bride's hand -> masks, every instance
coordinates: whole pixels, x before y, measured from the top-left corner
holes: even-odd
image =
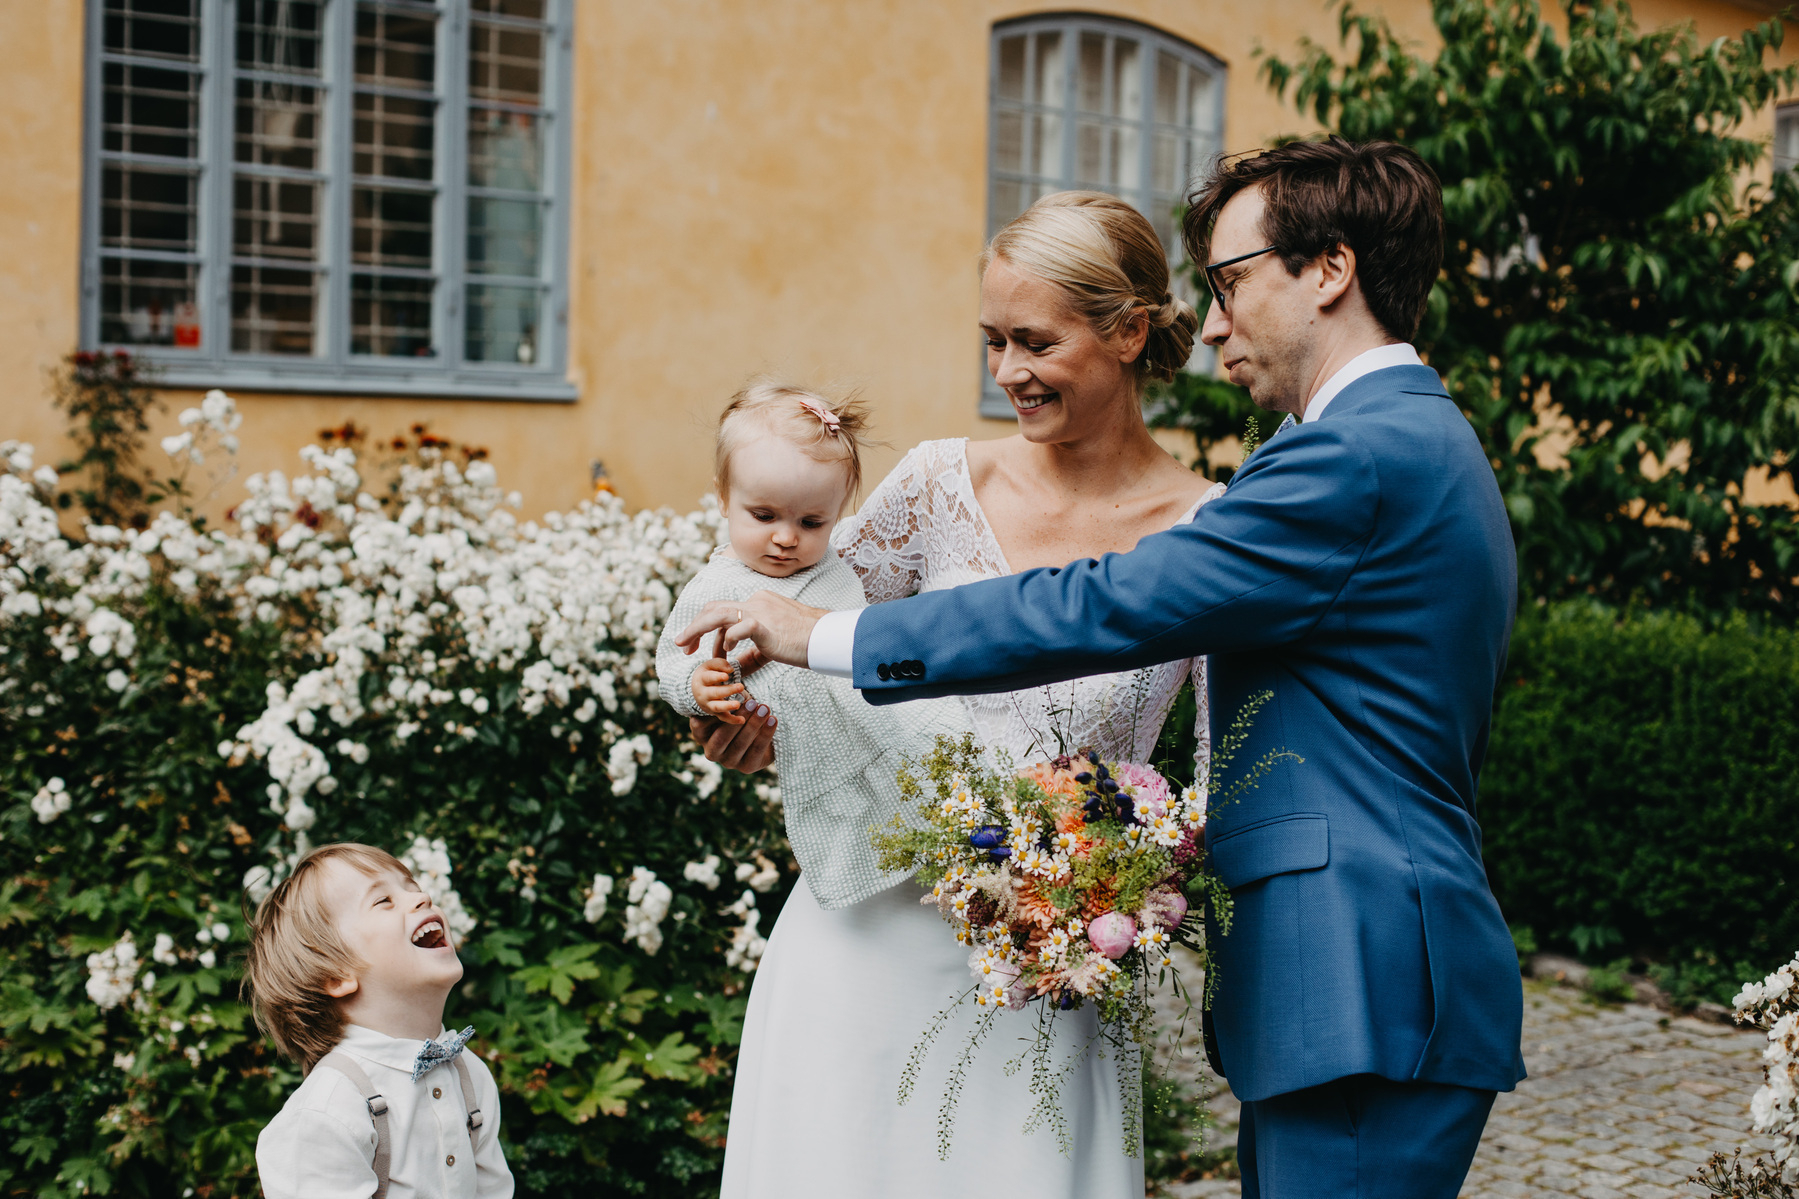
[[[746,773],[752,773],[765,769],[774,762],[773,741],[777,719],[766,704],[757,703],[743,713],[747,719],[742,724],[728,724],[715,718],[701,717],[690,718],[690,731],[694,741],[701,746],[706,757],[717,764]]]
[[[695,619],[675,637],[676,644],[689,654],[698,650],[706,634],[715,631],[720,633],[715,653],[724,656],[740,641],[751,640],[766,659],[804,668],[808,665],[809,643],[813,627],[826,611],[808,607],[788,598],[764,590],[743,601],[715,601],[706,605]]]

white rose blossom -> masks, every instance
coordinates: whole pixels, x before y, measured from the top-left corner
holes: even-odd
[[[624,938],[627,942],[634,942],[648,954],[655,955],[664,941],[659,925],[668,913],[673,891],[649,869],[639,866],[633,869],[627,892]]]
[[[1792,961],[1765,977],[1760,983],[1746,982],[1733,1002],[1737,1021],[1767,1029],[1767,1044],[1763,1052],[1764,1082],[1752,1098],[1750,1109],[1753,1130],[1773,1139],[1773,1158],[1778,1168],[1788,1171],[1799,1165],[1799,953]]]
[[[86,986],[86,994],[102,1010],[116,1007],[130,997],[134,989],[139,965],[136,948],[130,933],[126,933],[114,945],[98,953],[87,955],[86,962],[89,974]]]

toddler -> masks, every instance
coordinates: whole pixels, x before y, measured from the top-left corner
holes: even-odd
[[[657,672],[662,698],[683,715],[711,715],[739,724],[750,697],[732,661],[686,655],[672,640],[708,601],[743,599],[761,590],[773,591],[814,607],[836,610],[864,607],[860,578],[832,549],[832,532],[860,485],[860,441],[867,424],[865,408],[792,386],[763,381],[738,392],[720,418],[715,453],[715,486],[727,519],[729,539],[683,590],[663,631],[658,647]],[[774,737],[789,839],[812,892],[823,909],[841,908],[879,892],[905,876],[881,873],[869,842],[869,830],[900,813],[896,776],[903,759],[918,760],[940,732],[957,735],[970,728],[960,700],[925,700],[878,709],[866,704],[848,682],[779,664],[768,664],[753,675],[754,692],[780,714]]]
[[[496,1082],[479,1056],[463,1050],[474,1029],[451,1034],[441,1023],[447,996],[463,973],[446,920],[401,862],[383,850],[351,842],[315,848],[257,907],[244,977],[258,1024],[307,1075],[258,1139],[256,1157],[266,1199],[410,1199],[415,1196],[508,1199],[515,1187],[499,1143],[500,1108]]]

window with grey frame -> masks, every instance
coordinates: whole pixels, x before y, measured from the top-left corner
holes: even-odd
[[[1174,216],[1190,180],[1221,151],[1225,67],[1206,52],[1152,28],[1117,19],[1065,14],[1002,22],[992,31],[988,237],[1044,195],[1066,189],[1099,190],[1120,196],[1146,214],[1176,265],[1182,259]],[[985,370],[983,355],[981,414],[1010,419],[1015,413]],[[1190,282],[1177,276],[1177,288],[1191,302],[1195,300]]]
[[[573,0],[97,0],[91,5],[88,164],[83,265],[83,343],[131,350],[156,364],[169,384],[299,391],[573,398],[562,372],[565,356],[568,58]]]

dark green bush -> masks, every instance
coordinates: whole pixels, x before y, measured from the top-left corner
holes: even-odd
[[[1727,998],[1739,982],[1787,959],[1799,937],[1799,762],[1799,636],[1789,630],[1756,630],[1740,617],[1712,630],[1681,614],[1635,614],[1626,619],[1594,605],[1530,610],[1519,623],[1496,700],[1494,728],[1478,801],[1488,873],[1508,922],[1529,927],[1548,948],[1579,950],[1610,961],[1617,945],[1640,961],[1661,965],[1665,985],[1687,975],[1707,975],[1699,998]]]

